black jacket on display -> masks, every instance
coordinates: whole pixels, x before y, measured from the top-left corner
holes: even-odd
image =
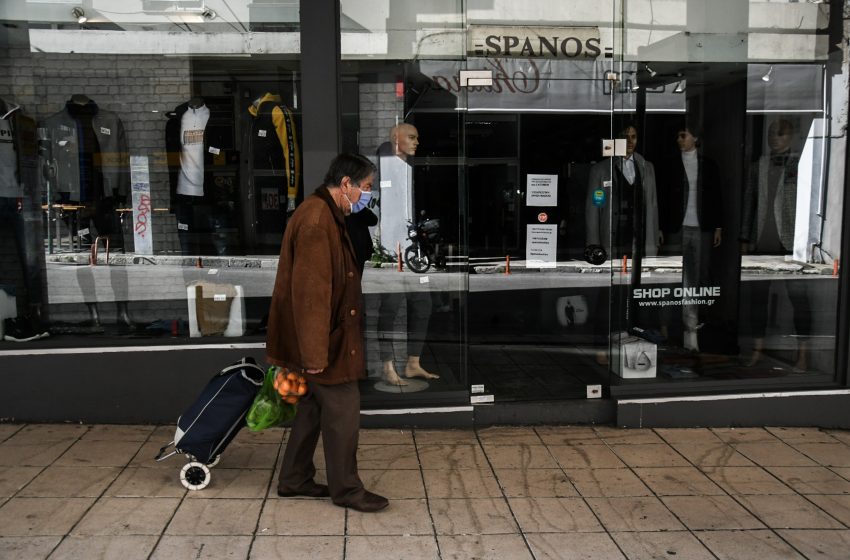
[[[680,232],[688,204],[689,184],[681,154],[669,160],[664,167],[663,174],[658,183],[658,194],[661,228],[665,235]],[[698,157],[697,200],[698,219],[701,231],[712,231],[722,227],[723,219],[722,184],[718,165],[713,160],[699,156]]]
[[[300,155],[293,112],[282,101],[279,95],[266,93],[255,105],[251,105],[248,110],[249,115],[243,145],[247,149],[246,160],[253,170],[273,171],[275,175],[280,174],[285,177],[285,185],[281,185],[286,197],[294,199],[297,195],[301,169]]]
[[[111,197],[125,199],[130,190],[129,156],[127,139],[122,121],[116,113],[101,109],[92,101],[82,104],[69,100],[63,110],[47,118],[42,125],[49,139],[44,155],[55,167],[55,190],[70,201],[89,202]]]

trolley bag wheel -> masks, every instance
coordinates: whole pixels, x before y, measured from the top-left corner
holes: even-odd
[[[417,273],[424,273],[428,271],[431,266],[431,262],[427,252],[416,246],[410,246],[405,251],[404,258],[407,265],[411,270]]]
[[[201,462],[189,462],[181,468],[180,477],[182,485],[189,490],[199,490],[203,489],[209,485],[211,478],[211,474],[209,468]]]
[[[218,465],[221,459],[221,454],[216,454],[206,466],[210,468],[212,468]]]

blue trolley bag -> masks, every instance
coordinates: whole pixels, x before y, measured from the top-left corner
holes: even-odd
[[[184,486],[191,490],[202,489],[209,484],[210,477],[209,468],[218,463],[221,453],[244,425],[246,415],[264,381],[265,371],[249,356],[223,369],[210,380],[194,403],[178,418],[174,440],[161,448],[155,459],[160,461],[179,453],[186,454],[191,461],[181,470],[181,480]],[[175,448],[171,453],[162,456],[172,444]]]

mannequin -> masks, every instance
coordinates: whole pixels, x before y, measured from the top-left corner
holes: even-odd
[[[795,128],[789,120],[779,119],[769,125],[767,135],[768,152],[751,164],[749,181],[745,188],[742,211],[741,250],[743,254],[776,255],[789,255],[793,253],[795,229],[798,169],[800,155],[792,150]],[[806,282],[785,282],[793,313],[793,320],[798,342],[798,351],[795,367],[805,372],[808,365],[808,343],[805,337],[811,334],[811,315]],[[769,290],[761,289],[754,292],[751,298],[750,318],[753,322],[754,336],[752,356],[745,363],[749,366],[756,365],[761,360],[768,317],[768,302]]]
[[[391,253],[395,251],[398,242],[404,247],[407,241],[407,223],[413,216],[412,175],[412,160],[419,143],[418,131],[413,125],[404,123],[394,126],[390,131],[390,140],[378,149],[380,180],[381,187],[379,195],[381,244]],[[382,332],[390,332],[403,305],[407,315],[407,355],[404,372],[406,378],[438,379],[439,375],[426,371],[422,366],[420,360],[431,312],[432,302],[430,293],[403,290],[398,292],[385,292],[381,294],[379,309],[378,330]],[[403,386],[409,384],[401,378],[395,368],[392,341],[381,336],[380,349],[382,365],[382,380],[390,385]]]
[[[247,140],[243,145],[247,146],[251,157],[250,161],[252,170],[283,172],[284,177],[283,184],[278,183],[278,187],[285,187],[287,203],[286,211],[290,213],[294,211],[300,178],[301,168],[300,156],[294,118],[292,112],[282,101],[280,95],[267,92],[254,100],[248,111],[251,117],[249,124],[246,128]]]
[[[0,272],[0,284],[22,286],[15,295],[17,317],[8,318],[1,329],[7,340],[22,341],[46,337],[48,332],[40,325],[43,314],[43,235],[41,231],[41,200],[37,176],[37,134],[35,121],[24,114],[23,109],[15,103],[0,99],[0,228],[3,232],[0,236],[0,243],[14,244],[19,266],[5,266]]]
[[[212,152],[218,149],[210,146],[206,134],[206,127],[210,117],[210,112],[202,98],[197,96],[178,106],[169,115],[169,120],[166,126],[166,142],[173,209],[177,217],[177,226],[182,255],[195,254],[200,256],[204,251],[199,240],[200,233],[209,234],[205,223],[211,212],[205,201],[205,183],[207,167],[212,165]]]
[[[661,218],[664,243],[682,256],[682,287],[707,286],[711,248],[720,246],[722,239],[722,186],[719,169],[716,163],[702,156],[698,151],[700,137],[693,127],[681,127],[676,136],[679,153],[666,165],[660,198],[662,209]],[[683,346],[686,350],[699,351],[697,332],[699,321],[697,305],[682,305],[682,315],[684,327]]]

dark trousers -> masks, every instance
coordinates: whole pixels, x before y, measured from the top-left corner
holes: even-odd
[[[322,385],[308,380],[308,392],[299,402],[297,412],[284,454],[278,483],[279,489],[297,490],[312,481],[316,471],[313,459],[320,432],[322,436],[329,491],[333,502],[342,505],[356,501],[365,490],[357,472],[357,454],[360,417],[360,395],[357,381],[335,385]]]

